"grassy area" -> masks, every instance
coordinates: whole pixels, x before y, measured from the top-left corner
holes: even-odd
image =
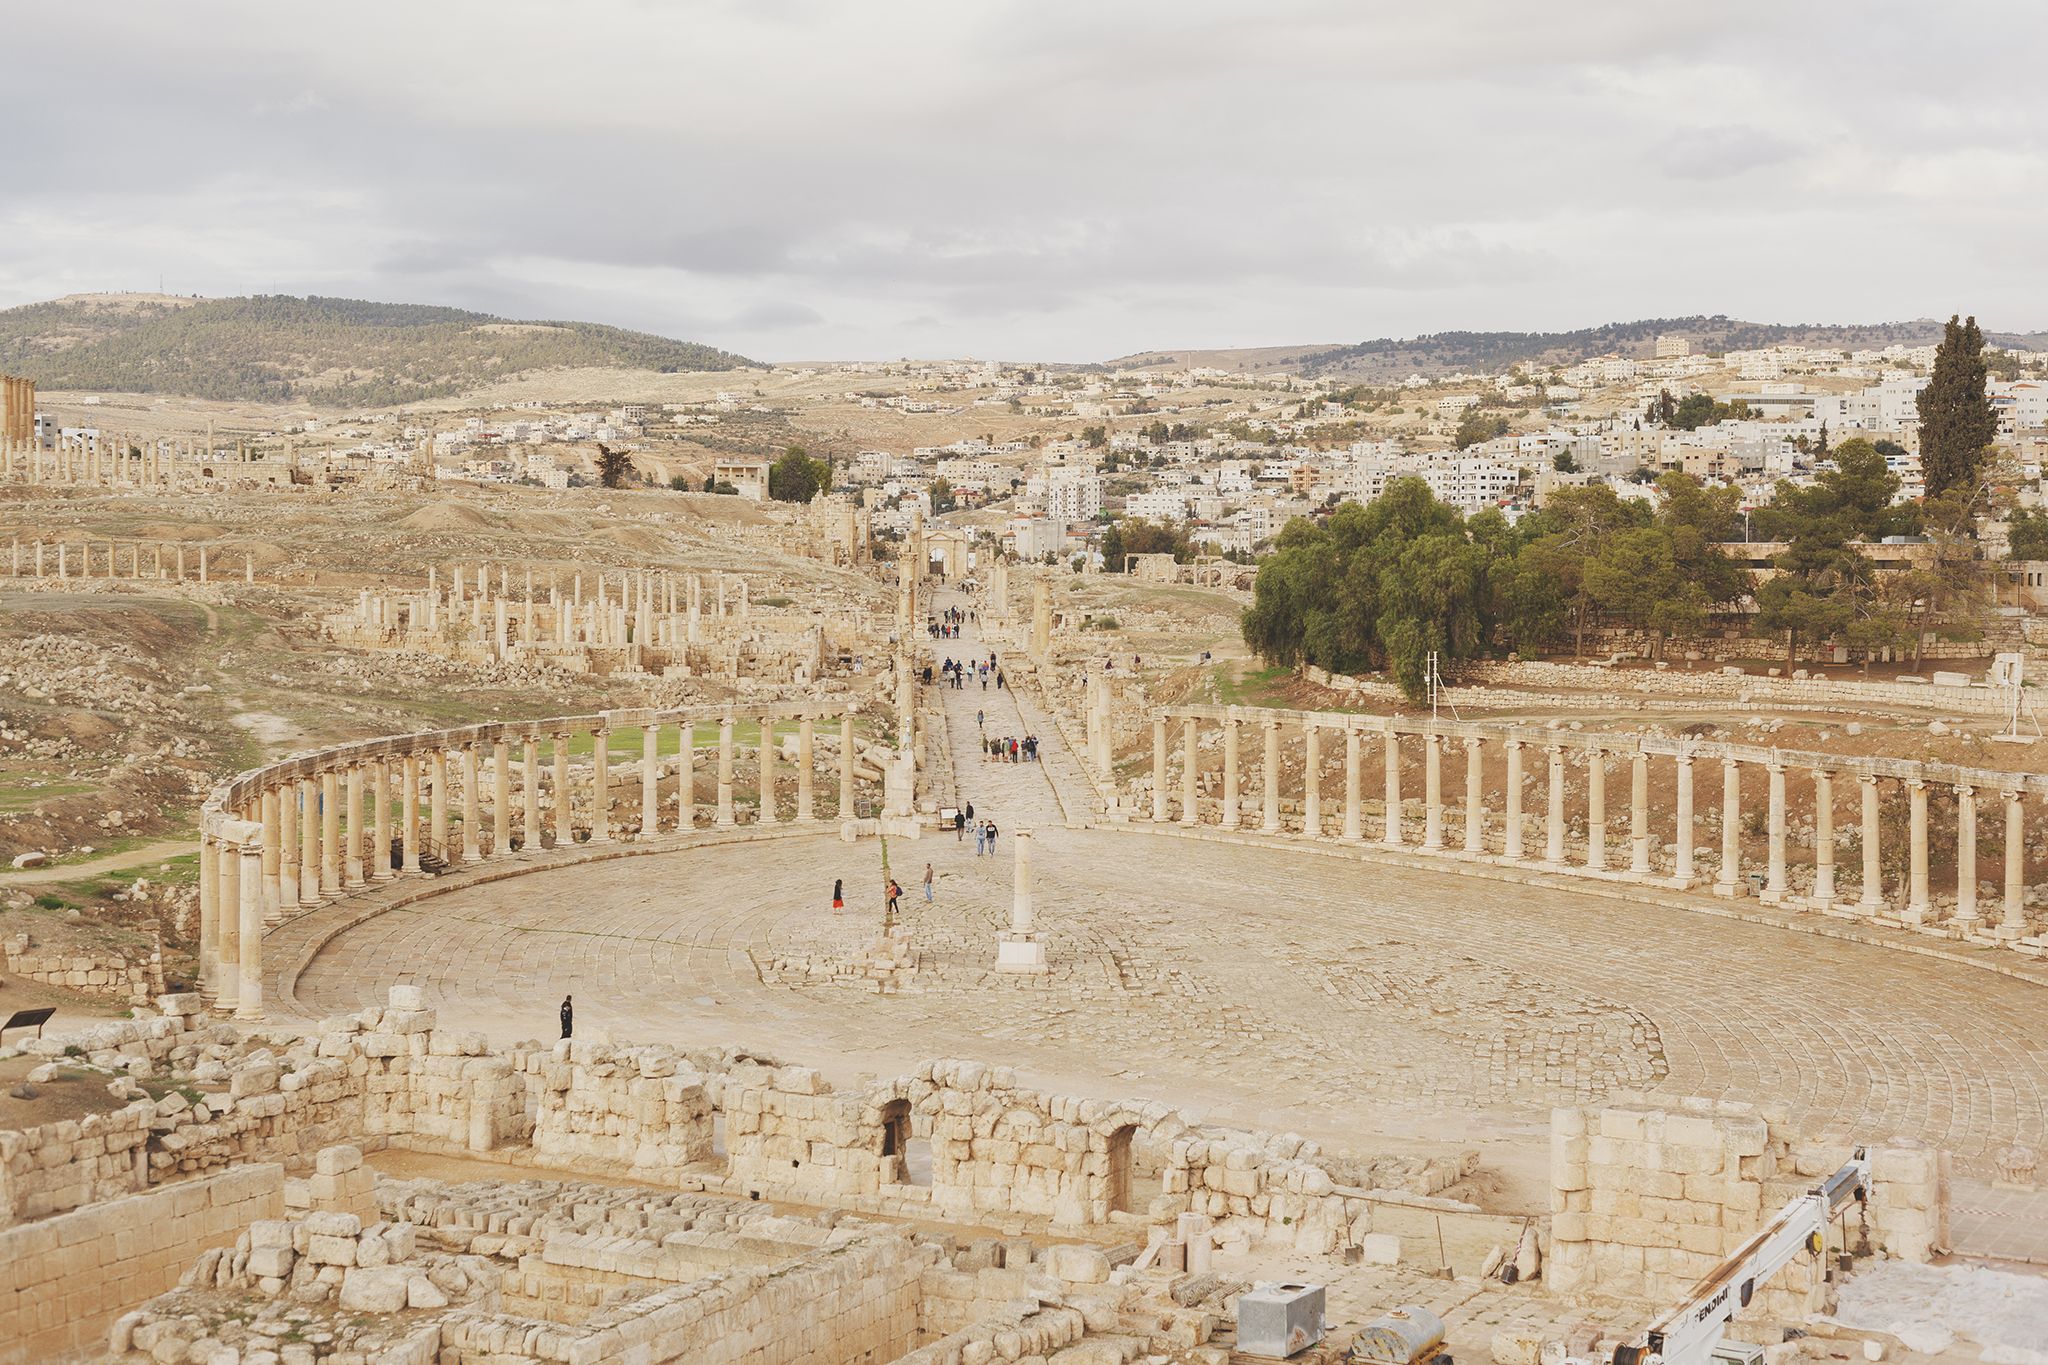
[[[34,777],[20,770],[0,771],[0,815],[14,814],[29,810],[43,801],[88,793],[96,790],[94,784],[64,779]]]
[[[1221,705],[1285,707],[1293,704],[1282,690],[1282,686],[1293,671],[1283,666],[1260,669],[1248,669],[1239,674],[1234,666],[1226,663],[1217,665],[1213,671],[1213,685],[1216,701]]]

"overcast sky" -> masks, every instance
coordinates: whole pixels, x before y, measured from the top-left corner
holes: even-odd
[[[952,355],[1089,361],[1149,348],[1333,342],[1461,328],[1552,330],[1643,317],[1715,312],[1765,321],[1873,321],[1974,311],[1993,329],[2048,328],[2048,101],[2040,96],[2048,3],[1460,1],[952,0],[407,0],[403,3],[34,4],[0,0],[10,54],[0,94],[7,171],[0,183],[0,307],[81,291],[164,288],[177,294],[318,293],[617,323],[776,359]]]

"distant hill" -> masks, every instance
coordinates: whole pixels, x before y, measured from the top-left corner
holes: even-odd
[[[132,294],[78,296],[0,311],[0,370],[35,379],[43,388],[172,394],[220,400],[291,401],[350,407],[377,407],[456,394],[514,374],[557,367],[622,367],[664,372],[737,369],[754,362],[705,345],[585,322],[517,321],[449,308],[318,297],[261,296],[207,300]]]
[[[1519,364],[1538,366],[1563,365],[1607,353],[1649,359],[1659,335],[1684,336],[1697,354],[1788,344],[1847,350],[1876,349],[1895,344],[1914,346],[1939,342],[1944,324],[1935,318],[1867,325],[1769,324],[1746,322],[1716,315],[1643,320],[1561,332],[1447,332],[1404,339],[1386,338],[1351,345],[1145,352],[1110,362],[1113,367],[1212,365],[1244,372],[1281,371],[1366,382],[1391,382],[1415,373],[1431,376],[1459,371],[1494,372]],[[2048,333],[1985,333],[1993,345],[2032,350],[2048,349]]]

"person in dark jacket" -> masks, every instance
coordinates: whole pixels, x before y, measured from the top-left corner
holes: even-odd
[[[573,996],[565,996],[560,1009],[561,1039],[571,1039],[573,1030]]]

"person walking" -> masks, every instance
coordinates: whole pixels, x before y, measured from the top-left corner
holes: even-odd
[[[954,813],[954,824],[956,832],[956,843],[964,841],[965,819],[964,814],[956,809]]]
[[[561,1029],[561,1038],[566,1040],[572,1038],[573,1028],[573,997],[566,994],[559,1011]]]
[[[888,880],[886,888],[887,915],[893,920],[898,912],[898,905],[901,894],[900,884],[893,877]]]
[[[977,726],[980,730],[985,727],[985,711],[977,709]]]
[[[984,851],[985,839],[985,832],[983,823],[976,823],[975,827],[976,841],[975,856],[980,857]]]
[[[927,903],[932,903],[934,896],[934,874],[932,865],[928,862],[924,867],[923,884],[924,898]]]
[[[836,913],[843,912],[844,907],[843,894],[843,879],[835,879],[832,895],[832,910]]]
[[[995,856],[998,830],[995,822],[991,819],[987,824],[986,831],[988,848],[988,852],[991,857]]]

